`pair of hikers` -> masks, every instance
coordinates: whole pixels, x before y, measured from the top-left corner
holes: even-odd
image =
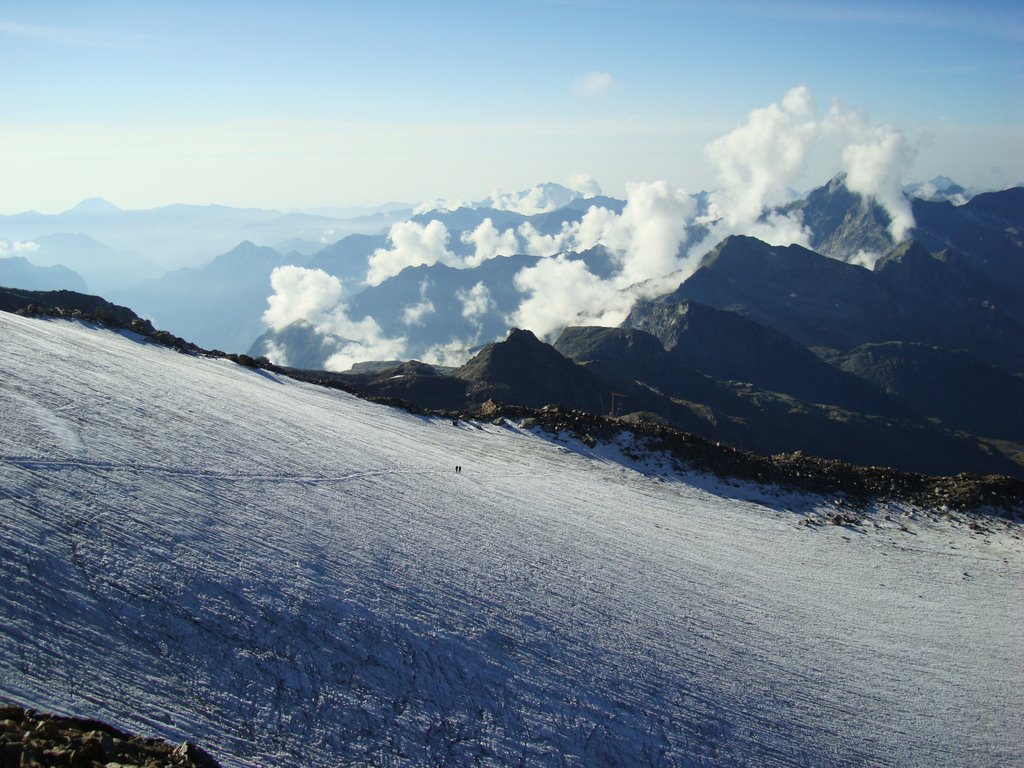
[[[461,473],[462,468],[461,465],[456,465],[455,470],[456,473]]]

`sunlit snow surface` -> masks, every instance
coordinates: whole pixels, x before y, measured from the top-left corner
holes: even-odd
[[[145,733],[200,742],[228,766],[446,765],[605,766],[686,765],[1020,765],[1024,760],[1024,556],[1018,527],[1001,525],[987,535],[899,508],[878,511],[863,529],[797,525],[818,502],[684,476],[660,480],[617,462],[508,427],[419,417],[225,362],[195,358],[84,325],[0,315],[0,698],[104,720]]]

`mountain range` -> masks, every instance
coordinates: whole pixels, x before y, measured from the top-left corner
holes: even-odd
[[[245,242],[205,265],[174,270],[107,296],[203,347],[245,352],[299,369],[322,369],[350,340],[347,329],[369,320],[382,337],[401,339],[406,360],[441,355],[444,366],[392,359],[351,371],[346,378],[361,390],[427,407],[474,408],[489,399],[532,406],[554,404],[607,414],[615,391],[617,416],[658,421],[762,454],[789,451],[930,473],[981,472],[1020,476],[1024,465],[1024,240],[1024,187],[975,195],[959,206],[945,200],[910,200],[916,224],[907,242],[892,242],[886,210],[848,190],[841,175],[779,211],[799,216],[812,236],[810,246],[775,246],[747,236],[729,236],[701,257],[689,275],[667,293],[637,300],[619,328],[568,327],[548,345],[525,329],[509,334],[510,319],[524,299],[516,277],[550,257],[520,254],[496,255],[472,264],[473,243],[466,235],[488,225],[497,233],[528,228],[539,236],[556,237],[598,205],[619,216],[626,203],[603,197],[585,198],[555,185],[538,186],[536,194],[492,198],[470,207],[419,213],[409,219],[410,227],[441,222],[456,265],[439,261],[405,268],[373,285],[364,285],[368,257],[390,247],[386,234],[351,234],[313,253],[288,252]],[[292,265],[336,281],[347,321],[298,319],[286,327],[268,331],[264,320],[271,273]],[[575,264],[598,280],[610,280],[622,266],[616,253],[600,245],[583,252],[564,252],[558,260]],[[121,213],[96,200],[68,215],[105,218]],[[694,217],[687,245],[709,231]],[[707,214],[707,196],[696,196],[692,210]],[[533,213],[518,200],[544,209]]]
[[[616,409],[619,415],[661,420],[685,430],[763,454],[789,451],[937,474],[965,471],[1023,476],[1024,457],[1024,294],[1013,280],[1014,265],[1024,262],[1019,232],[1024,224],[1024,189],[976,196],[963,210],[946,203],[927,203],[920,236],[943,249],[932,251],[916,238],[890,247],[869,269],[798,246],[773,246],[750,237],[730,236],[706,254],[693,273],[669,294],[636,302],[619,329],[574,327],[564,330],[552,349],[526,331],[514,331],[505,342],[489,345],[465,365],[451,370],[420,365],[355,371],[345,376],[363,391],[438,408],[475,407],[488,399],[527,405],[560,404],[595,413],[609,413],[612,391],[620,395]],[[382,292],[404,282],[405,294],[391,294],[395,307],[412,302],[419,285],[437,286],[454,274],[467,285],[482,272],[437,266],[412,269],[378,287]],[[833,241],[854,253],[865,249],[864,218],[834,215]],[[838,179],[810,196],[809,210],[821,213],[824,199],[854,204]],[[298,358],[297,365],[324,360],[332,347],[315,347],[308,337],[304,341],[313,358]],[[884,242],[888,219],[875,211],[872,242]],[[493,259],[491,270],[513,259]],[[567,358],[556,366],[553,350]],[[868,207],[855,200],[856,213]],[[994,280],[1001,269],[1008,279]]]
[[[80,203],[67,211],[55,214],[45,214],[33,211],[0,216],[0,241],[38,242],[42,238],[58,235],[77,237],[77,242],[55,243],[51,257],[73,259],[87,246],[96,251],[79,262],[90,290],[106,289],[102,282],[93,283],[92,268],[100,275],[113,271],[115,265],[105,257],[106,251],[119,252],[123,268],[145,272],[145,277],[158,277],[162,271],[202,265],[246,240],[273,246],[295,240],[305,244],[313,243],[316,250],[349,234],[360,232],[375,233],[412,214],[411,207],[400,204],[388,204],[374,208],[320,212],[283,211],[215,205],[193,205],[175,204],[149,209],[124,210],[101,198],[94,198]]]

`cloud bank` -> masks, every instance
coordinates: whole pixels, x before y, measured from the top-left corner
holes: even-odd
[[[39,250],[39,244],[29,241],[24,242],[12,240],[0,240],[0,257],[9,256],[9,255],[31,253]]]
[[[271,286],[274,292],[268,299],[268,308],[261,317],[270,330],[281,331],[293,323],[302,322],[311,326],[322,335],[336,338],[339,348],[325,363],[326,370],[339,371],[348,370],[354,363],[369,360],[384,360],[399,359],[404,356],[407,344],[404,337],[388,338],[371,316],[355,322],[348,317],[347,308],[342,299],[343,292],[341,280],[320,269],[309,269],[291,265],[275,268],[271,275]]]
[[[378,285],[388,278],[397,275],[406,267],[442,263],[452,266],[463,266],[458,256],[448,249],[449,232],[443,223],[435,219],[424,225],[412,221],[398,222],[391,227],[388,238],[391,243],[391,248],[382,248],[375,250],[368,260],[367,284],[373,286]]]
[[[691,220],[696,210],[694,199],[683,190],[660,181],[648,184],[627,184],[626,204],[620,215],[604,207],[591,206],[579,222],[565,222],[558,235],[543,236],[525,224],[520,230],[530,251],[546,257],[561,251],[585,251],[600,245],[607,249],[618,268],[610,278],[602,279],[590,272],[584,262],[560,256],[546,259],[516,274],[515,286],[527,296],[510,318],[511,325],[528,328],[541,338],[550,338],[566,326],[579,324],[618,325],[636,300],[653,296],[675,287],[692,266],[680,251],[687,234],[687,222]]]
[[[460,238],[462,243],[474,246],[474,253],[464,259],[463,265],[468,268],[477,267],[485,261],[500,256],[514,255],[521,252],[519,241],[515,233],[511,228],[500,232],[494,225],[492,221],[488,216],[474,231],[463,233]]]
[[[890,233],[895,241],[903,239],[914,225],[910,205],[903,193],[903,180],[915,156],[916,147],[896,126],[871,124],[863,115],[834,103],[820,119],[811,91],[801,84],[787,92],[779,103],[750,111],[745,122],[707,146],[706,153],[717,169],[721,187],[710,194],[709,235],[698,247],[705,250],[729,234],[747,234],[777,245],[809,244],[810,235],[797,215],[784,216],[770,211],[787,202],[791,185],[804,175],[811,155],[826,154],[846,174],[847,188],[882,206],[891,219]]]
[[[595,203],[576,221],[565,221],[557,231],[542,232],[530,221],[501,230],[489,216],[471,231],[459,233],[459,242],[472,250],[462,258],[449,248],[451,234],[441,221],[399,223],[390,228],[389,247],[376,249],[368,258],[367,285],[377,285],[407,267],[441,263],[457,268],[473,268],[501,255],[526,254],[542,257],[536,265],[521,270],[513,281],[523,300],[505,319],[509,325],[528,328],[549,341],[568,324],[618,325],[636,300],[669,292],[694,271],[704,253],[729,234],[752,235],[775,245],[809,244],[812,236],[797,213],[785,215],[776,210],[792,199],[792,186],[803,177],[811,159],[823,154],[845,173],[848,189],[883,207],[891,219],[890,232],[895,240],[903,239],[914,225],[909,202],[903,192],[903,180],[917,148],[896,126],[872,123],[859,113],[834,103],[822,116],[808,87],[796,86],[776,103],[752,110],[736,128],[707,145],[706,153],[717,169],[721,185],[708,195],[707,213],[698,218],[694,196],[664,181],[628,184],[621,214]],[[275,291],[265,318],[273,328],[288,319],[301,319],[347,340],[350,359],[389,359],[401,355],[406,339],[386,339],[371,317],[357,322],[348,319],[339,288],[327,274],[276,273]],[[565,187],[545,183],[517,193],[494,192],[480,205],[530,215],[556,210],[574,199],[599,196],[600,188],[591,176],[579,175]],[[480,333],[484,317],[496,309],[486,285],[480,283],[457,294],[464,316]],[[428,349],[424,359],[451,364],[480,339],[453,339]],[[398,310],[407,326],[418,324],[435,309],[421,285],[421,302]],[[608,259],[598,276],[569,252],[583,253],[600,245]],[[877,254],[859,253],[854,260],[868,265]],[[594,78],[595,88],[611,86],[611,79]]]

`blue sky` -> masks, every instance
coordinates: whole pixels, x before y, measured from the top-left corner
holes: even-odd
[[[494,187],[508,190],[589,173],[611,194],[621,195],[625,182],[664,179],[691,190],[714,186],[718,178],[703,148],[797,85],[807,85],[823,113],[835,99],[874,123],[893,123],[915,140],[914,179],[945,173],[969,185],[1000,186],[1024,180],[1024,10],[1019,2],[714,3],[577,0],[521,2],[145,2],[115,3],[0,0],[0,212],[61,210],[88,196],[102,196],[126,208],[186,202],[291,208],[485,196]],[[827,158],[807,164],[806,187],[822,183],[837,170]]]

